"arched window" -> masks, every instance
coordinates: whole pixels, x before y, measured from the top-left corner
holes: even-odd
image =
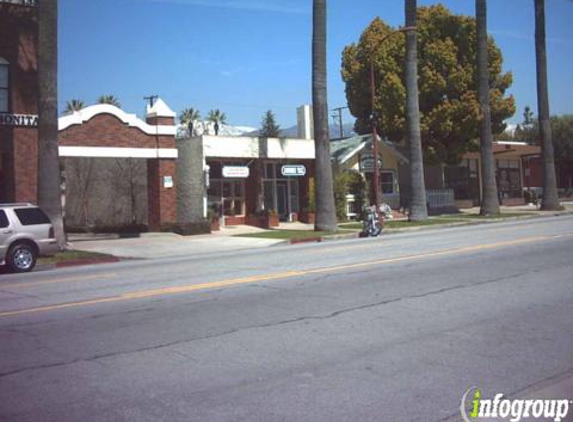
[[[10,103],[9,98],[9,63],[4,59],[0,56],[0,112],[8,112]]]

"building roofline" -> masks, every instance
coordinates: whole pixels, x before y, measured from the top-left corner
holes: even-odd
[[[137,128],[149,135],[160,135],[175,136],[176,130],[175,126],[160,125],[154,126],[147,123],[140,119],[134,114],[129,114],[114,105],[108,104],[96,104],[82,109],[71,114],[58,118],[58,130],[63,131],[74,125],[80,125],[101,114],[111,114],[122,122],[131,127]]]

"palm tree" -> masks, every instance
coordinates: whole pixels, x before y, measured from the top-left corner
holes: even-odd
[[[536,58],[539,131],[540,139],[542,148],[543,166],[543,193],[542,210],[555,210],[559,208],[554,158],[554,149],[551,131],[548,86],[546,44],[545,23],[545,0],[534,0],[535,12],[535,36]]]
[[[481,168],[482,178],[482,201],[480,215],[486,215],[499,214],[499,201],[495,173],[495,160],[493,155],[491,114],[489,96],[488,40],[487,37],[487,5],[486,0],[476,0],[477,54],[478,94],[481,112],[481,118],[479,127],[480,139]]]
[[[218,109],[214,110],[210,110],[209,114],[208,115],[208,121],[214,123],[215,135],[218,136],[220,128],[220,125],[228,123],[227,122],[227,118],[225,114]]]
[[[410,208],[409,221],[422,221],[428,219],[426,200],[426,195],[424,175],[424,169],[420,123],[418,83],[417,34],[415,30],[406,31],[406,73],[407,113],[407,136],[409,148],[411,189],[410,190]],[[405,0],[405,12],[406,28],[412,28],[416,26],[417,22],[417,0]]]
[[[84,108],[85,106],[83,100],[73,99],[69,101],[67,101],[65,111],[64,109],[64,114],[71,114],[76,111],[78,111]]]
[[[97,102],[100,104],[109,104],[119,108],[121,108],[121,105],[118,99],[114,95],[106,94],[108,95],[103,95],[98,98]]]
[[[63,249],[66,245],[63,223],[61,197],[61,178],[59,161],[58,138],[57,61],[58,56],[57,43],[57,36],[58,0],[42,0],[38,5],[39,30],[38,35],[38,170],[38,203],[50,218],[58,244]]]
[[[185,108],[180,114],[179,118],[182,125],[188,126],[190,136],[193,136],[194,122],[200,119],[200,115],[199,111],[192,108]]]
[[[312,47],[312,89],[315,142],[316,207],[315,230],[320,231],[337,231],[336,211],[335,207],[329,138],[327,90],[327,64],[326,60],[327,30],[326,20],[327,14],[326,0],[313,0],[313,24]]]

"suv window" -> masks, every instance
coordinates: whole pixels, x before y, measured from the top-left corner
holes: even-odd
[[[9,222],[6,215],[5,211],[1,210],[0,211],[0,228],[6,228],[9,226]]]
[[[21,224],[25,226],[29,225],[46,224],[51,224],[50,220],[44,213],[41,209],[37,208],[21,208],[19,209],[14,209],[14,212],[20,221]]]

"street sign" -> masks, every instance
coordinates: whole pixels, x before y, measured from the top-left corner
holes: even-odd
[[[306,175],[306,167],[303,165],[283,165],[281,168],[281,173],[283,176],[290,177],[302,177]]]
[[[173,188],[174,186],[173,177],[171,176],[164,176],[163,179],[164,188]]]
[[[250,172],[249,167],[245,166],[224,166],[222,170],[223,176],[225,178],[248,178],[250,174]]]

